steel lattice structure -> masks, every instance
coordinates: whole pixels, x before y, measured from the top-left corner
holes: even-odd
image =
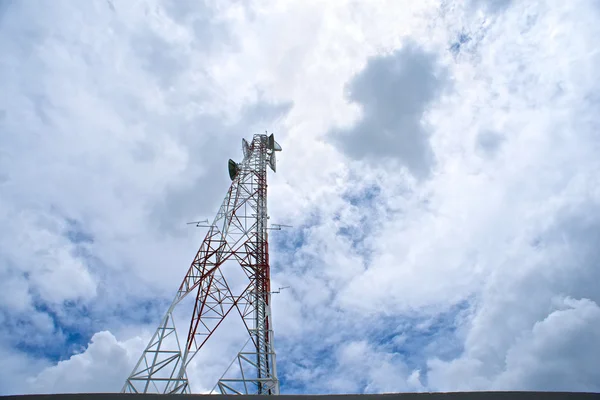
[[[240,164],[229,159],[229,172],[232,182],[223,202],[207,233],[168,310],[132,372],[126,381],[122,391],[129,393],[167,393],[178,394],[191,393],[186,370],[192,360],[223,321],[231,312],[239,314],[249,336],[246,344],[234,361],[238,374],[230,378],[222,377],[215,386],[221,394],[256,394],[279,395],[279,382],[277,376],[270,306],[270,274],[267,229],[267,164],[275,171],[275,152],[282,149],[274,140],[273,135],[257,134],[250,143],[243,139],[244,158]],[[195,291],[196,296],[184,348],[174,323],[174,312],[186,297]],[[225,261],[229,267],[232,260],[248,277],[238,289],[232,287],[225,278],[223,271]]]

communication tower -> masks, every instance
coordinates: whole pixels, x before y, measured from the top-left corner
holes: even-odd
[[[233,362],[237,372],[234,376],[219,379],[215,388],[222,394],[251,394],[274,395],[279,394],[270,303],[271,291],[267,229],[267,166],[276,171],[276,152],[282,150],[273,135],[255,134],[250,144],[242,138],[243,159],[239,164],[230,159],[228,165],[231,184],[219,211],[210,225],[206,225],[208,231],[170,306],[122,389],[125,393],[152,393],[175,394],[191,393],[186,369],[226,317],[232,312],[240,316],[248,335],[248,340]],[[191,292],[195,294],[187,336],[180,336],[175,324],[174,314]],[[226,267],[243,271],[243,280],[229,283],[225,278]]]

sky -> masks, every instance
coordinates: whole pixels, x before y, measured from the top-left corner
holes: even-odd
[[[434,0],[410,1],[275,1],[99,0],[82,1],[0,0],[0,394],[119,391],[172,299],[206,232],[185,222],[213,218],[229,186],[227,159],[242,159],[241,140],[268,130],[282,146],[276,173],[269,173],[269,220],[294,227],[270,233],[272,287],[290,287],[272,296],[275,342],[282,393],[359,393],[492,390],[600,391],[600,156],[600,27],[599,1]],[[241,346],[234,324],[218,332],[188,371],[193,392],[210,391]]]

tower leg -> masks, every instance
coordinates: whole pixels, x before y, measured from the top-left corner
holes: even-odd
[[[128,393],[146,393],[150,392],[175,394],[190,393],[186,373],[180,376],[176,375],[180,370],[183,363],[181,350],[173,319],[171,307],[164,317],[162,322],[154,334],[124,386],[122,391]]]

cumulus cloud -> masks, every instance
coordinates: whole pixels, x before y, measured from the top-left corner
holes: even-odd
[[[31,392],[46,393],[119,392],[123,385],[123,376],[128,374],[145,345],[140,338],[135,338],[125,342],[118,342],[110,332],[103,331],[94,334],[89,345],[84,353],[73,355],[67,360],[61,361],[57,364],[44,370],[38,375],[29,379],[28,382]]]
[[[599,391],[597,370],[594,366],[598,356],[597,338],[600,333],[600,309],[596,303],[586,299],[578,300],[567,298],[555,301],[555,310],[529,328],[514,336],[506,336],[514,339],[508,348],[501,352],[507,357],[499,365],[477,356],[460,358],[450,362],[430,361],[429,379],[433,387],[445,390],[527,390],[550,391],[576,391],[595,392]],[[478,351],[473,347],[472,352]]]
[[[31,377],[47,368],[52,366],[50,363],[33,355],[28,355],[18,350],[2,347],[0,350],[0,354],[3,364],[9,365],[11,368],[6,368],[0,378],[0,385],[3,394],[21,394],[27,386],[27,382]]]
[[[10,378],[0,377],[1,393],[119,390],[176,289],[202,237],[202,231],[186,231],[184,222],[212,217],[228,185],[226,160],[240,158],[240,139],[265,130],[274,132],[283,146],[277,174],[269,175],[270,220],[295,227],[270,234],[273,287],[291,286],[273,297],[275,340],[283,392],[308,393],[492,389],[600,390],[592,362],[599,357],[593,338],[598,337],[598,202],[597,67],[598,7],[584,0],[551,7],[543,3],[495,2],[505,7],[486,7],[472,3],[440,6],[437,2],[293,3],[148,2],[59,2],[42,13],[28,2],[0,2],[0,220],[0,354],[15,367]],[[196,392],[209,390],[240,348],[234,322],[212,339],[214,347],[196,358],[190,374]]]
[[[597,345],[597,339],[600,335],[600,308],[596,303],[586,299],[578,300],[567,298],[563,300],[562,309],[555,310],[542,321],[535,324],[531,332],[517,341],[507,354],[507,367],[494,385],[499,388],[525,387],[543,391],[553,390],[560,391],[575,390],[593,392],[600,390],[598,371],[594,366],[600,354],[600,350]]]
[[[436,55],[425,51],[417,45],[411,42],[389,55],[376,56],[368,60],[366,67],[348,85],[348,97],[350,101],[359,105],[361,109],[360,121],[350,129],[337,132],[337,144],[352,157],[381,161],[387,158],[397,159],[415,175],[421,178],[428,175],[434,163],[433,155],[428,139],[428,131],[423,125],[424,114],[431,102],[434,101],[447,84],[447,78],[437,64]]]
[[[345,343],[336,350],[336,369],[330,378],[329,384],[331,392],[360,392],[375,393],[405,391],[416,391],[423,388],[418,379],[418,371],[409,371],[399,354],[392,354],[378,349],[365,340]],[[354,368],[357,364],[361,365],[360,369]]]

